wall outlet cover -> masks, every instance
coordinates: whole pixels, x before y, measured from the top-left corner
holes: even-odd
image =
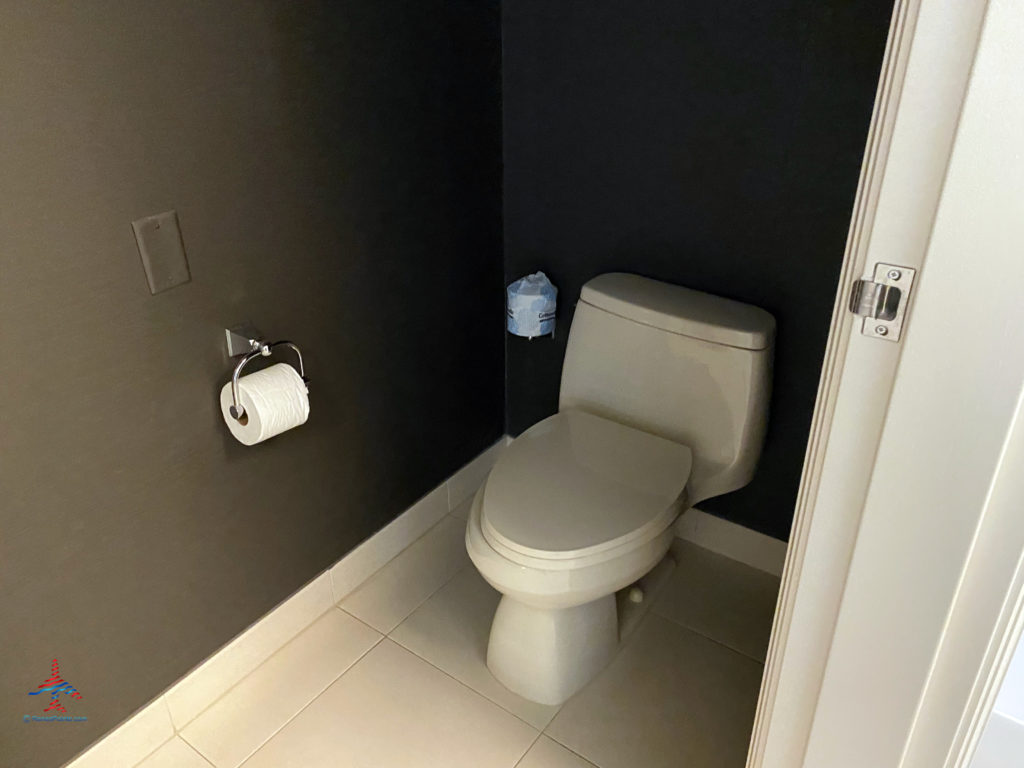
[[[190,281],[191,277],[176,212],[172,210],[139,219],[132,223],[141,258],[152,295]]]

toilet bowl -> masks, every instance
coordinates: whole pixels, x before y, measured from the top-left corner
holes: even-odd
[[[615,593],[646,575],[668,553],[678,516],[697,501],[741,487],[750,480],[759,457],[766,424],[774,322],[770,314],[752,306],[633,275],[608,274],[586,283],[576,308],[564,362],[558,413],[535,424],[506,448],[474,498],[466,530],[467,553],[485,580],[502,594],[490,631],[486,663],[494,676],[514,693],[543,704],[560,704],[585,685],[612,659],[620,642]]]
[[[529,699],[550,705],[562,702],[609,662],[619,642],[614,593],[645,575],[665,555],[673,537],[672,524],[685,506],[685,486],[691,468],[691,452],[687,447],[585,412],[569,409],[539,422],[509,446],[474,499],[467,528],[467,553],[483,577],[503,595],[492,626],[488,650],[488,668],[506,687]]]

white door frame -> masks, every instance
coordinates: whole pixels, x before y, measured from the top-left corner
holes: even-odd
[[[985,16],[915,303],[913,323],[906,338],[841,603],[805,757],[807,766],[894,766],[932,768],[965,764],[990,704],[1000,660],[1011,640],[1020,593],[1015,584],[1024,544],[1018,519],[1024,503],[1019,481],[1021,425],[1016,422],[1024,373],[1024,108],[1019,82],[1024,62],[1019,30],[1024,29],[1024,8],[1018,0],[990,0]]]
[[[895,7],[839,286],[774,627],[748,762],[748,768],[791,768],[804,765],[814,726],[822,739],[824,724],[820,707],[827,667],[835,674],[839,661],[830,658],[855,548],[860,548],[861,525],[903,350],[920,320],[912,311],[904,341],[894,343],[860,335],[861,320],[846,311],[846,301],[854,279],[871,274],[874,263],[884,262],[922,269],[931,236],[986,9],[985,0],[900,0]]]

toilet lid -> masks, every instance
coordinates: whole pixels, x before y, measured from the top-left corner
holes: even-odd
[[[676,505],[690,475],[692,457],[689,447],[582,411],[567,410],[543,420],[521,435],[505,450],[487,479],[482,501],[481,522],[485,537],[493,543],[529,556],[553,559],[565,559],[595,554],[643,536],[655,527],[663,531],[680,511]]]

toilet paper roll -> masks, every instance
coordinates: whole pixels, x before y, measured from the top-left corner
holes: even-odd
[[[234,437],[243,444],[250,445],[262,442],[306,422],[309,414],[309,403],[306,385],[293,366],[283,363],[279,363],[262,370],[240,377],[238,381],[239,400],[245,411],[241,421],[232,417],[229,410],[233,403],[230,381],[221,390],[220,401],[223,418]]]

